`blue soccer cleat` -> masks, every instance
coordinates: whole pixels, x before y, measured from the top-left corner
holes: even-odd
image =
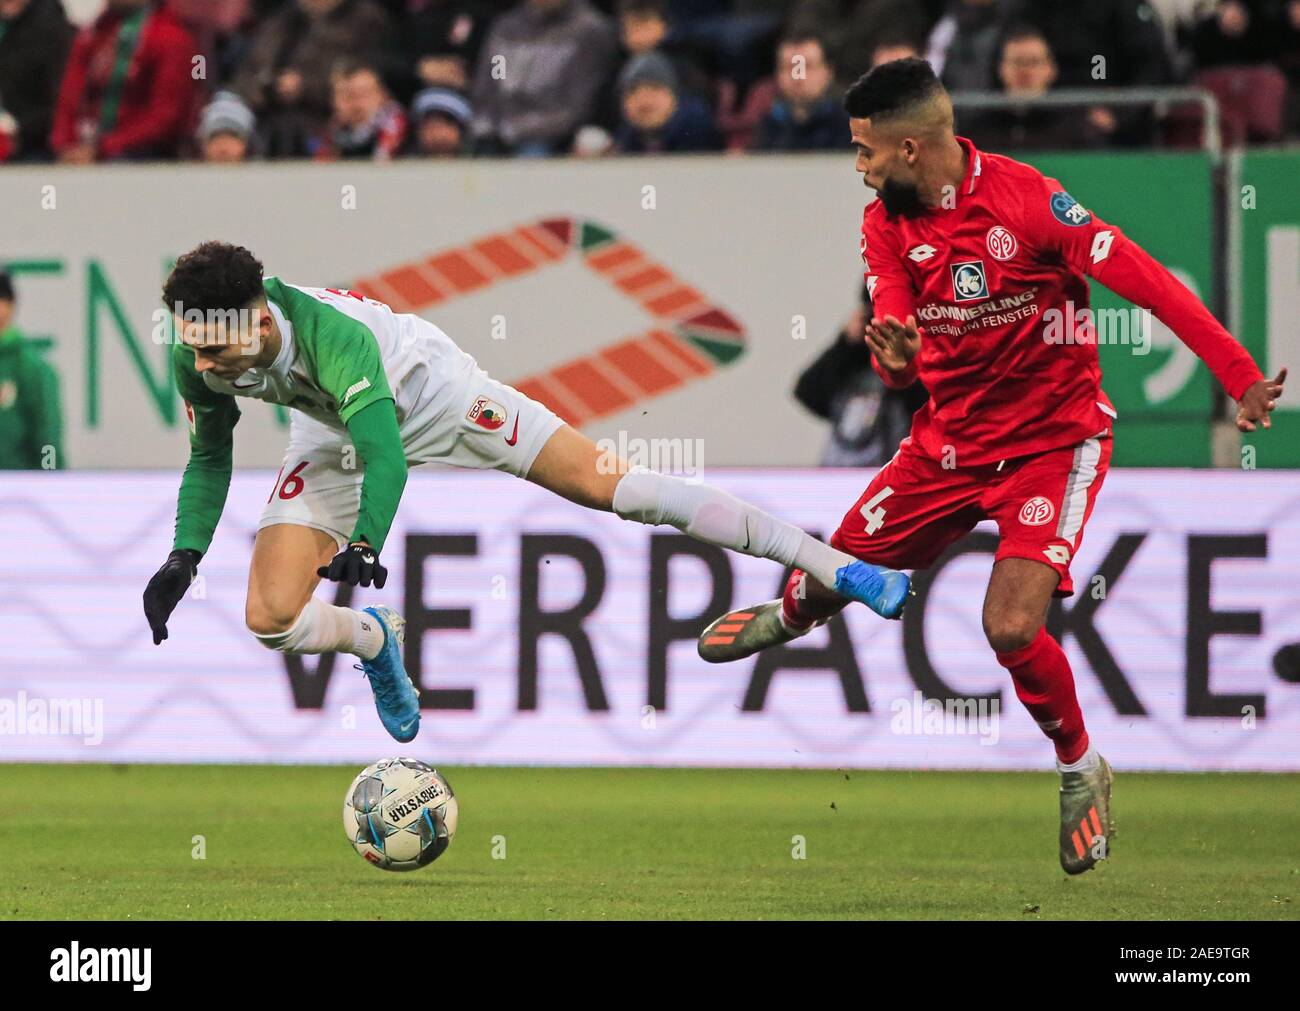
[[[840,595],[864,604],[884,619],[898,619],[912,593],[910,577],[902,572],[869,564],[861,561],[855,561],[837,570],[834,590]]]
[[[418,694],[404,667],[402,656],[405,621],[394,609],[384,606],[366,607],[363,612],[372,615],[385,632],[384,645],[376,658],[362,661],[361,667],[371,684],[378,714],[385,728],[393,738],[402,743],[411,742],[418,733],[420,720],[419,699]]]

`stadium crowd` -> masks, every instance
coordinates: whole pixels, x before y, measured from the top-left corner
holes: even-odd
[[[1052,107],[1033,101],[1059,88],[1202,85],[1221,97],[1228,142],[1275,141],[1300,132],[1300,0],[792,0],[0,0],[0,161],[212,160],[641,154],[659,152],[843,150],[848,130],[838,97],[843,86],[876,63],[916,53],[929,59],[953,92],[998,91],[1025,104],[961,112],[961,129],[989,148],[1101,148],[1118,145],[1199,143],[1199,123],[1108,105]]]

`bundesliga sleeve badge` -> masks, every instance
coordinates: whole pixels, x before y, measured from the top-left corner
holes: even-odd
[[[1087,210],[1065,191],[1057,191],[1050,196],[1050,208],[1053,215],[1058,221],[1067,226],[1076,227],[1088,224],[1091,220],[1091,214]]]

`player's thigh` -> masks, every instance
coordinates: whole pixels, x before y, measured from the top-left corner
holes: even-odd
[[[625,470],[620,461],[611,459],[609,454],[599,449],[595,443],[568,425],[562,425],[545,444],[526,476],[528,480],[568,500],[590,508],[612,511],[614,491]]]
[[[1032,643],[1046,619],[1047,611],[1060,578],[1056,570],[1045,562],[1015,557],[1007,557],[995,561],[985,599],[982,618],[985,635],[994,650],[1001,653],[1013,652]]]
[[[897,568],[920,569],[929,567],[947,547],[970,531],[981,517],[974,504],[978,494],[978,484],[972,475],[958,470],[947,470],[905,447],[875,475],[862,495],[844,517],[830,542],[833,546],[869,563]]]
[[[255,544],[246,605],[246,620],[250,629],[259,634],[274,634],[288,629],[317,586],[316,568],[328,561],[347,542],[356,522],[363,474],[351,446],[323,426],[298,424],[265,504]]]
[[[246,600],[246,624],[255,634],[270,635],[281,633],[290,628],[320,582],[316,568],[328,563],[338,548],[337,538],[325,531],[292,523],[277,523],[260,528],[255,539]]]
[[[981,504],[999,526],[1000,540],[994,560],[1021,559],[1052,568],[1060,581],[1054,590],[1056,596],[1070,596],[1074,590],[1069,568],[1082,541],[1083,533],[1108,469],[1113,439],[1107,436],[1089,439],[1081,443],[1040,454],[1018,464],[1002,480],[992,483]]]
[[[538,461],[557,435],[569,427],[548,408],[512,387],[495,380],[476,368],[453,394],[450,404],[425,436],[418,437],[414,455],[419,462],[434,462],[472,469],[496,469],[520,477],[531,478]],[[568,428],[573,436],[582,437]]]

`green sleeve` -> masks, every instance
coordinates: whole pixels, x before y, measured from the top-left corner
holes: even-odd
[[[407,478],[407,467],[393,401],[383,398],[350,415],[347,426],[358,455],[365,468],[358,517],[350,542],[365,541],[381,552],[399,504]]]
[[[341,422],[346,426],[355,414],[374,403],[393,398],[383,365],[378,340],[367,325],[327,303],[274,279],[267,279],[265,286],[268,298],[276,302],[294,323],[297,346],[307,360],[317,385],[335,401]]]
[[[233,452],[233,431],[240,415],[234,397],[210,390],[194,368],[192,351],[179,343],[173,346],[172,365],[178,389],[184,401],[189,428],[190,454],[179,489],[174,549],[184,548],[206,553],[225,504],[231,479]]]

